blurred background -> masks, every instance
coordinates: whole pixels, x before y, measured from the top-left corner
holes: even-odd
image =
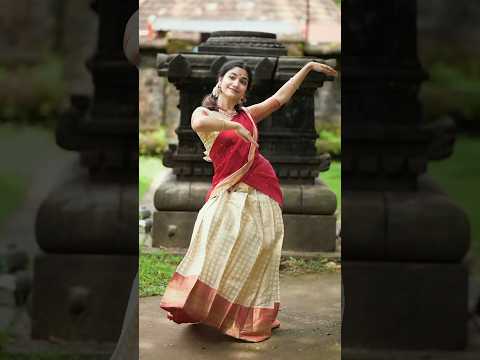
[[[423,83],[420,94],[420,98],[423,108],[425,121],[430,122],[441,119],[454,122],[456,126],[456,137],[452,155],[446,159],[429,163],[429,172],[449,194],[468,214],[471,228],[471,247],[469,255],[472,261],[472,274],[478,283],[480,275],[480,196],[477,188],[480,180],[480,166],[477,160],[480,155],[480,86],[480,49],[475,45],[480,39],[480,27],[477,22],[480,17],[480,5],[474,2],[463,0],[454,3],[443,0],[418,1],[418,49],[420,61],[429,75],[429,79]],[[472,289],[472,296],[478,296],[478,290]]]

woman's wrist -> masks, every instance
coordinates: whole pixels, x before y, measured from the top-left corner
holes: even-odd
[[[232,130],[238,130],[240,128],[240,124],[236,122],[229,120],[227,120],[225,121],[227,125],[226,124],[225,129]]]
[[[304,66],[307,68],[308,72],[312,71],[314,66],[314,63],[315,62],[311,61],[309,62]]]

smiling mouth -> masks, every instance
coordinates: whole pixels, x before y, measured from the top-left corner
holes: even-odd
[[[230,90],[236,93],[240,92],[239,91],[232,88],[229,88]]]

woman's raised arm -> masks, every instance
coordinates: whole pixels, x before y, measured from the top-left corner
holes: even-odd
[[[298,89],[307,76],[312,70],[315,71],[322,72],[328,75],[336,75],[336,71],[334,69],[327,65],[311,61],[304,66],[292,77],[273,95],[264,101],[247,107],[247,109],[251,114],[255,121],[258,122],[269,116],[273,112],[277,110],[282,106],[287,103]]]
[[[196,132],[208,132],[230,130],[235,130],[237,134],[247,142],[253,142],[258,147],[257,143],[247,129],[245,129],[240,123],[229,120],[230,118],[217,111],[212,111],[204,107],[197,107],[192,114],[191,121],[192,129]]]

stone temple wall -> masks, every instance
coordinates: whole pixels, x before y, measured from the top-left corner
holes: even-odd
[[[166,126],[169,139],[172,142],[176,142],[177,138],[174,131],[177,127],[179,123],[180,113],[177,107],[179,99],[179,95],[178,91],[173,84],[168,83],[167,79],[158,77],[155,69],[148,67],[143,67],[140,71],[139,83],[140,99],[139,109],[140,113],[140,130],[152,130],[160,126]],[[341,111],[340,100],[341,102],[340,81],[337,80],[333,82],[327,82],[321,89],[317,90],[315,97],[315,115],[317,126],[319,122],[325,122],[331,125],[340,125]]]

